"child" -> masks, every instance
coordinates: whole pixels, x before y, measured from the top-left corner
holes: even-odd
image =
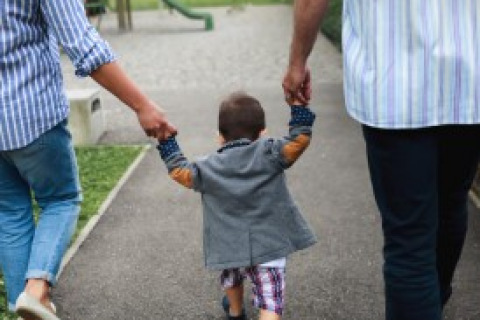
[[[316,238],[298,210],[287,188],[283,171],[291,166],[308,146],[311,138],[311,128],[316,116],[307,106],[291,106],[290,136],[281,139],[265,138],[261,136],[265,128],[265,117],[264,112],[258,100],[240,91],[229,96],[220,106],[218,125],[222,147],[215,153],[194,162],[189,162],[182,153],[174,137],[159,142],[158,148],[161,156],[165,162],[171,177],[179,183],[201,193],[204,213],[204,247],[205,263],[208,268],[222,270],[221,283],[226,293],[222,303],[229,319],[246,319],[243,304],[243,280],[247,275],[253,283],[253,305],[260,309],[260,320],[281,319],[284,304],[286,256],[294,252],[308,247],[316,243]]]

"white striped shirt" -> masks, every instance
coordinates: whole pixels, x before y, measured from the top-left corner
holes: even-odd
[[[0,150],[8,150],[17,149],[27,145],[67,117],[69,110],[68,102],[64,93],[57,41],[72,61],[79,76],[87,76],[98,67],[115,59],[114,55],[107,43],[103,41],[85,17],[83,3],[79,0],[0,0]]]
[[[480,124],[480,0],[344,0],[343,27],[344,77],[345,92],[347,108],[352,117],[365,124],[381,128],[417,128],[453,124]]]

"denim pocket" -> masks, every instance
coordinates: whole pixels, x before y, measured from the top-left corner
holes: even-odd
[[[44,133],[37,139],[39,144],[43,146],[52,145],[56,145],[66,143],[70,143],[71,137],[70,131],[68,130],[67,123],[67,119],[63,120],[52,128]]]
[[[34,191],[39,205],[42,201],[47,202],[52,199],[59,200],[72,200],[81,201],[81,190],[79,182],[77,165],[74,151],[69,132],[66,127],[66,121],[62,121],[56,126],[43,134],[34,142],[15,154],[15,162],[18,169]]]

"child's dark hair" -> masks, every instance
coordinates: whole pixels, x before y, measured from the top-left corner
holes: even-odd
[[[219,130],[226,142],[237,140],[242,138],[246,138],[253,141],[257,139],[260,135],[261,131],[265,129],[265,113],[258,100],[250,96],[243,92],[235,92],[230,95],[221,103],[219,113],[218,126]]]

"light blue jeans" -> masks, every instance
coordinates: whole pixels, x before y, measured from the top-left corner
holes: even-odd
[[[55,283],[61,260],[74,232],[80,208],[81,192],[76,161],[70,134],[66,127],[66,120],[52,128],[26,147],[10,151],[0,151],[0,265],[5,281],[9,309],[13,310],[17,298],[24,289],[26,280],[33,278],[47,280],[52,287]],[[35,225],[32,206],[32,192],[41,210],[37,225]]]

